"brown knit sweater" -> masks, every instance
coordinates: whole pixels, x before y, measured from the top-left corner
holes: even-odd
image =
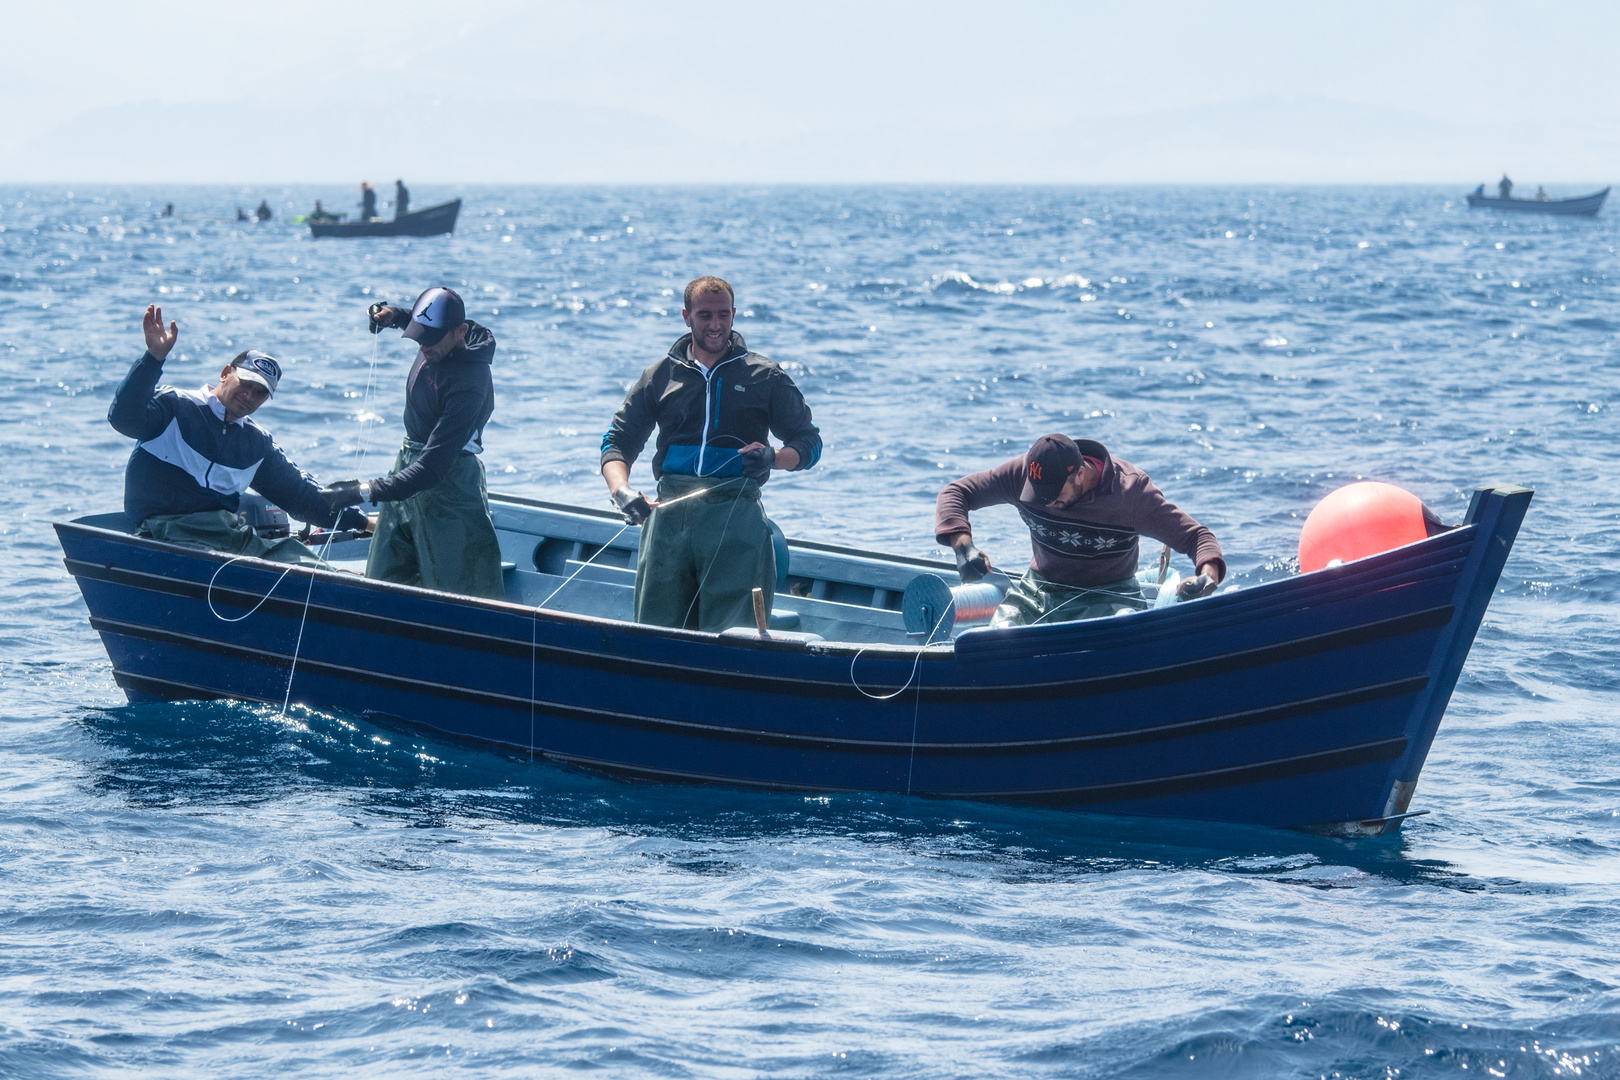
[[[943,544],[948,536],[971,531],[968,513],[991,505],[1014,505],[1031,531],[1034,571],[1051,581],[1078,586],[1097,586],[1130,578],[1136,573],[1139,560],[1138,536],[1148,536],[1191,558],[1195,567],[1210,561],[1218,562],[1224,576],[1226,566],[1214,533],[1167,500],[1145,472],[1123,460],[1111,456],[1099,442],[1076,440],[1083,454],[1106,462],[1104,473],[1093,489],[1069,508],[1058,510],[1021,499],[1026,478],[1024,457],[1013,458],[996,467],[955,480],[941,491],[936,502],[936,539]]]

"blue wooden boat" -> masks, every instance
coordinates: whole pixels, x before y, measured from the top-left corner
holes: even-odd
[[[1081,807],[1103,812],[1301,827],[1342,834],[1375,834],[1397,828],[1530,500],[1528,489],[1479,488],[1460,528],[1353,563],[1109,619],[1006,629],[962,628],[933,643],[906,635],[903,592],[929,576],[955,584],[954,566],[794,539],[768,637],[751,628],[716,634],[641,626],[627,621],[637,535],[609,512],[493,495],[492,508],[508,569],[505,601],[482,600],[169,545],[133,536],[119,514],[55,525],[118,682],[131,700],[212,698],[299,703],[532,752],[558,762],[642,778],[812,792],[858,790]],[[328,549],[338,566],[358,566],[368,541],[358,538]]]
[[[1597,214],[1611,188],[1606,187],[1599,191],[1583,196],[1561,199],[1544,199],[1502,198],[1472,192],[1467,195],[1468,205],[1472,208],[1483,208],[1508,211],[1546,214],[1591,216]]]
[[[403,236],[426,237],[453,233],[462,201],[458,198],[449,202],[397,217],[391,220],[377,219],[366,221],[308,221],[313,238],[369,237]]]

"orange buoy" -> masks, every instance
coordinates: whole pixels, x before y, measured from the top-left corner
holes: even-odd
[[[1306,573],[1321,569],[1334,560],[1347,562],[1383,552],[1425,538],[1428,534],[1423,503],[1418,497],[1396,486],[1378,482],[1357,482],[1335,490],[1320,501],[1307,518],[1299,542],[1300,572]]]

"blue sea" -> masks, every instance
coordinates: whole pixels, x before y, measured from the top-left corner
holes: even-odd
[[[0,1075],[218,1077],[1434,1077],[1620,1076],[1620,503],[1617,207],[1594,219],[1494,218],[1435,187],[840,188],[418,187],[415,204],[466,200],[453,238],[313,242],[293,215],[345,200],[347,184],[305,188],[0,186],[0,558]],[[230,703],[126,704],[49,523],[119,509],[128,443],[105,423],[111,390],[142,350],[141,310],[155,302],[181,329],[168,380],[197,387],[248,346],[282,357],[287,377],[259,417],[300,464],[325,480],[385,472],[400,437],[407,344],[365,332],[365,305],[450,283],[497,336],[497,411],[484,440],[492,490],[604,506],[599,437],[629,382],[680,334],[680,289],[700,272],[732,281],[747,343],[788,366],[827,440],[819,468],[771,480],[766,505],[792,536],[932,556],[932,501],[945,481],[1012,456],[1049,430],[1100,439],[1218,534],[1239,583],[1293,572],[1301,521],[1326,492],[1360,477],[1398,483],[1456,522],[1476,485],[1512,481],[1537,494],[1417,788],[1415,818],[1394,838],[1347,842],[1282,831],[871,795],[815,797],[621,782],[479,747],[386,731],[348,715]],[[1028,558],[1028,536],[1006,508],[977,515],[976,538],[1000,565]],[[230,220],[263,197],[277,216],[264,226]]]

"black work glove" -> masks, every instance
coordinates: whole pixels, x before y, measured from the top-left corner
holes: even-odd
[[[1177,589],[1177,598],[1178,602],[1197,599],[1214,592],[1217,586],[1217,582],[1206,574],[1201,574],[1195,577],[1186,579],[1180,583]]]
[[[775,451],[767,445],[738,454],[743,476],[762,486],[767,482],[775,460]]]
[[[611,498],[627,524],[633,526],[641,524],[651,515],[652,508],[643,494],[624,487],[612,493]]]
[[[954,551],[960,578],[962,584],[972,584],[982,580],[992,569],[987,555],[970,542],[963,547]]]
[[[368,311],[369,330],[372,334],[376,334],[387,328],[403,328],[409,322],[409,310],[394,308],[380,301],[369,306]],[[401,323],[400,318],[403,313],[405,321]]]
[[[369,518],[365,513],[354,506],[344,508],[339,514],[335,526],[338,531],[348,531],[363,535],[371,532],[371,523]]]
[[[368,501],[367,494],[363,492],[361,482],[355,478],[336,482],[322,489],[320,494],[330,508],[335,511]]]

